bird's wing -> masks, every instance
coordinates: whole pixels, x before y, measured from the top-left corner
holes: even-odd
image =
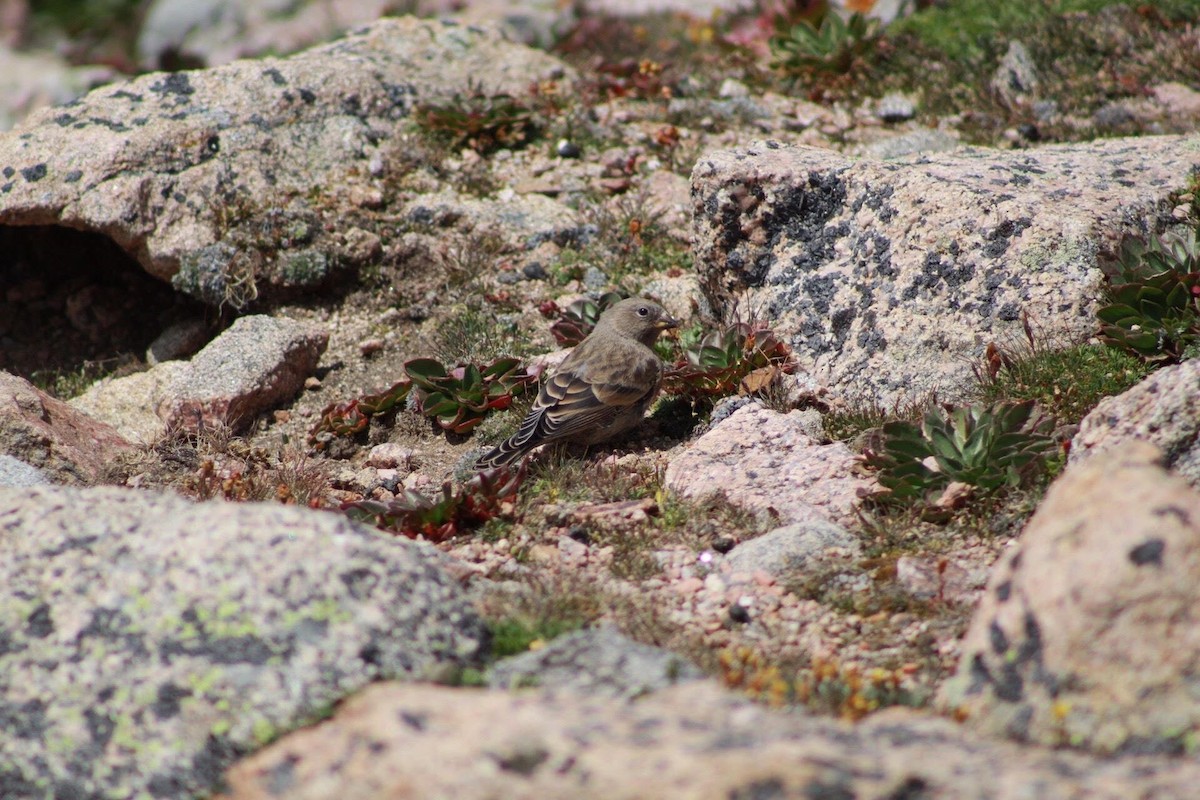
[[[615,341],[593,336],[577,347],[553,375],[542,384],[537,400],[515,434],[479,461],[480,465],[496,465],[509,462],[531,449],[546,442],[582,438],[599,428],[608,427],[623,410],[646,400],[657,391],[661,377],[661,363],[653,352],[635,342]]]
[[[637,404],[657,389],[660,367],[655,356],[639,347],[620,348],[609,352],[609,358],[592,358],[570,359],[542,386],[534,406],[514,438],[538,442],[572,438],[608,424],[625,408]]]

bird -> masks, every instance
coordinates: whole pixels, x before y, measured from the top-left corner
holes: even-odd
[[[658,394],[663,378],[663,363],[652,347],[661,332],[679,325],[658,303],[639,297],[621,300],[604,311],[592,332],[572,350],[558,368],[541,386],[536,400],[515,434],[479,459],[475,468],[482,470],[509,465],[542,444],[567,441],[589,445],[612,439],[636,426]]]

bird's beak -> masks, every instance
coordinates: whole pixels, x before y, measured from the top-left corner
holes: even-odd
[[[654,326],[657,330],[662,330],[679,327],[680,323],[679,321],[669,316],[664,316],[657,321]]]

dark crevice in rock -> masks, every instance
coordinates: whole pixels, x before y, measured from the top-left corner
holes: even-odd
[[[201,305],[178,294],[169,285],[147,274],[137,262],[106,236],[57,226],[0,226],[0,368],[28,379],[40,372],[71,371],[98,368],[107,373],[127,362],[141,358],[150,342],[170,323],[190,315],[202,314]]]

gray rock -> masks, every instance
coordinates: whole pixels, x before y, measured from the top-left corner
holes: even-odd
[[[165,361],[145,371],[119,377],[106,377],[95,382],[82,394],[68,401],[71,407],[111,426],[128,441],[143,445],[152,445],[168,433],[167,426],[157,413],[170,388],[190,367],[185,361]]]
[[[47,52],[22,52],[0,44],[0,97],[5,101],[0,104],[0,131],[5,131],[17,124],[31,112],[48,106],[70,102],[98,86],[111,82],[119,75],[113,68],[98,65],[73,66],[61,57]]]
[[[603,271],[594,266],[589,266],[586,270],[583,279],[584,286],[591,290],[599,290],[609,286],[609,278]]]
[[[564,692],[507,693],[379,683],[339,707],[333,720],[293,734],[238,765],[229,774],[231,800],[326,800],[331,797],[377,800],[408,796],[464,800],[570,798],[574,800],[609,800],[613,798],[788,799],[1052,800],[1058,798],[1169,800],[1192,797],[1200,777],[1200,766],[1191,758],[1144,757],[1109,759],[1058,750],[1027,747],[978,736],[949,720],[900,709],[884,711],[855,724],[764,707],[706,681],[673,687],[628,705]]]
[[[1037,67],[1024,44],[1019,41],[1012,41],[991,80],[991,87],[1002,102],[1012,108],[1028,105],[1037,94],[1040,83]]]
[[[742,98],[749,97],[750,93],[749,88],[743,83],[733,78],[726,78],[721,84],[718,90],[718,96],[722,98]]]
[[[51,483],[43,471],[11,456],[0,454],[0,487],[25,487]]]
[[[577,25],[582,6],[574,4],[564,4],[555,0],[471,0],[465,3],[440,1],[442,5],[451,6],[454,18],[466,24],[501,25],[512,40],[548,51],[565,35],[569,34]],[[446,13],[430,8],[433,15],[442,16]],[[419,5],[438,5],[428,1]],[[426,8],[420,8],[419,13],[426,14]]]
[[[890,93],[879,99],[876,105],[876,114],[883,121],[887,123],[894,123],[903,122],[913,118],[916,112],[916,107],[913,101],[908,97],[898,93]]]
[[[872,158],[887,160],[928,153],[950,152],[962,144],[955,135],[941,130],[920,127],[901,134],[877,140],[868,144],[862,148],[863,154]]]
[[[936,390],[944,401],[962,400],[975,384],[970,361],[992,342],[1021,337],[1021,313],[1027,313],[1048,340],[1078,341],[1094,334],[1095,312],[1106,290],[1097,254],[1112,251],[1122,235],[1161,227],[1170,215],[1172,194],[1200,163],[1200,137],[1118,139],[1013,152],[970,149],[900,161],[854,161],[826,150],[768,142],[702,156],[692,172],[696,268],[719,314],[737,308],[758,308],[813,373],[826,376],[830,388],[890,405]]]
[[[193,358],[186,369],[175,371],[163,390],[157,413],[170,431],[177,428],[191,430],[219,423],[228,425],[236,430],[247,428],[258,414],[292,398],[302,387],[306,377],[312,373],[328,342],[328,333],[315,325],[285,318],[254,315],[237,319],[234,324],[211,342]]]
[[[994,570],[965,639],[957,675],[942,687],[941,703],[984,731],[1051,746],[1068,745],[1104,753],[1179,753],[1188,749],[1200,721],[1200,699],[1194,690],[1194,676],[1200,673],[1200,628],[1190,621],[1200,603],[1200,494],[1156,463],[1162,454],[1150,444],[1129,441],[1124,447],[1070,466],[1051,487],[1017,543]]]
[[[1107,133],[1118,132],[1128,127],[1137,121],[1137,117],[1127,104],[1119,102],[1112,102],[1101,107],[1093,115],[1092,120],[1093,124],[1099,131]]]
[[[328,342],[328,333],[314,325],[286,318],[254,315],[239,318],[189,361],[165,361],[144,372],[99,381],[70,403],[73,407],[113,426],[129,440],[150,445],[172,430],[190,430],[225,425],[235,430],[245,430],[258,414],[289,400],[302,389],[304,381],[313,371]]]
[[[634,641],[607,626],[575,632],[559,637],[541,649],[503,659],[489,670],[488,685],[497,688],[515,688],[533,686],[577,692],[586,696],[632,699],[684,682],[703,678],[703,673],[694,664],[673,653]]]
[[[910,595],[921,600],[965,604],[976,602],[989,576],[986,568],[970,565],[970,563],[944,557],[916,556],[904,555],[896,560],[896,583]]]
[[[1134,387],[1117,396],[1105,398],[1082,421],[1078,432],[1071,442],[1069,462],[1073,464],[1100,454],[1109,458],[1135,441],[1148,441],[1163,451],[1166,465],[1185,479],[1195,488],[1200,489],[1200,359],[1190,359],[1179,364],[1161,368]]]
[[[6,731],[0,746],[5,797],[189,797],[214,791],[222,771],[236,756],[318,716],[344,696],[380,678],[423,678],[446,668],[475,663],[484,630],[456,582],[439,567],[443,559],[430,548],[377,534],[338,515],[270,504],[190,503],[177,497],[111,489],[0,489],[0,641],[0,713]]]
[[[810,520],[778,528],[737,545],[727,556],[727,562],[734,571],[750,573],[761,570],[779,578],[787,577],[804,568],[809,561],[820,558],[826,551],[835,548],[853,552],[860,550],[859,540],[842,526],[823,520]]]
[[[209,333],[208,324],[202,319],[194,318],[169,325],[149,346],[146,355],[146,362],[152,366],[166,361],[189,357],[197,351],[206,343]]]
[[[154,0],[147,11],[138,36],[137,49],[139,61],[145,69],[171,68],[173,64],[209,67],[227,63],[236,59],[271,54],[286,54],[330,39],[352,27],[373,21],[386,14],[394,4],[388,0],[358,0],[352,3],[322,0]]]
[[[335,42],[288,58],[238,62],[203,71],[150,74],[93,92],[71,106],[35,112],[18,132],[0,136],[0,162],[10,170],[0,182],[0,225],[58,225],[105,234],[131,255],[150,273],[211,304],[240,306],[287,286],[311,286],[365,257],[363,234],[391,238],[390,225],[365,212],[396,198],[393,176],[412,149],[406,138],[412,112],[420,102],[454,101],[471,82],[487,92],[524,96],[531,84],[552,78],[570,92],[570,70],[550,56],[507,41],[495,30],[403,18],[384,20]],[[326,224],[331,220],[352,221],[359,234],[345,236],[346,225]]]
[[[658,301],[670,315],[681,322],[684,328],[695,318],[711,319],[711,311],[696,276],[690,273],[686,273],[677,277],[660,277],[644,285],[640,294]]]

